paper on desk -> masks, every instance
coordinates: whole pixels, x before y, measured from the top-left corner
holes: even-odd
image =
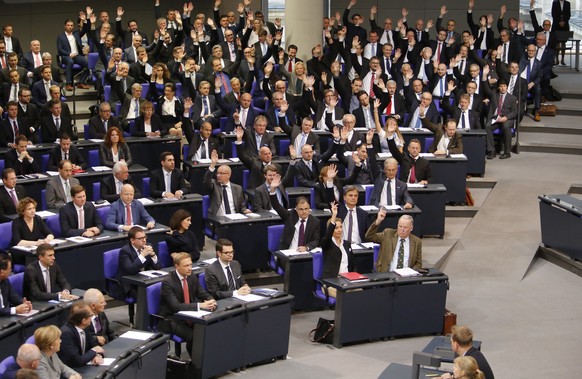
[[[92,167],[94,171],[101,172],[106,171],[110,171],[113,170],[109,167],[105,166],[95,166],[93,167]]]
[[[239,213],[234,213],[236,214],[229,214],[225,215],[226,218],[230,220],[244,220],[248,218],[244,215]]]
[[[201,164],[209,164],[211,163],[211,159],[204,159],[200,158],[202,159],[198,159],[198,162]]]
[[[407,187],[410,188],[425,188],[426,186],[426,185],[419,183],[407,183]]]
[[[379,209],[376,206],[372,205],[361,205],[363,206],[359,206],[362,210],[367,211],[376,211]]]
[[[432,153],[420,153],[419,156],[422,157],[434,157],[436,156]]]
[[[35,310],[33,309],[28,312],[23,314],[16,314],[17,316],[28,317],[33,315],[39,312],[39,310]]]
[[[13,246],[12,248],[23,251],[28,252],[34,252],[36,250],[36,246]]]
[[[219,158],[218,163],[223,164],[230,163],[232,162],[228,159],[220,159]]]
[[[58,171],[46,171],[46,173],[50,176],[54,176],[58,175]]]
[[[109,201],[105,200],[100,200],[103,201],[99,204],[98,204],[94,201],[92,201],[92,202],[95,207],[95,208],[99,208],[103,207],[108,206],[110,205]]]
[[[357,250],[364,249],[366,248],[361,245],[356,243],[352,243],[351,246],[352,250]]]
[[[377,153],[378,157],[382,159],[386,159],[392,157],[392,154],[388,152],[384,153],[380,152],[382,153]]]
[[[103,362],[99,365],[102,366],[108,366],[112,364],[116,359],[117,358],[103,358]],[[89,361],[87,365],[91,366],[92,365]]]
[[[373,242],[364,242],[360,244],[366,248],[371,249],[375,247],[373,246],[377,245]]]
[[[141,275],[142,275],[146,276],[150,278],[155,278],[163,276],[168,274],[168,272],[156,270],[145,270],[147,271],[142,271],[138,273]]]
[[[402,132],[407,132],[424,131],[428,131],[428,129],[422,128],[417,128],[419,129],[407,127],[402,127],[398,129]]]
[[[211,312],[202,310],[198,311],[179,311],[178,314],[179,314],[194,318],[200,318],[205,316],[209,314],[211,314]]]
[[[48,211],[44,210],[46,211],[37,211],[34,213],[44,219],[45,218],[56,215],[55,214],[55,213]]]
[[[278,213],[273,209],[269,210],[269,212],[273,214],[278,216]]]
[[[169,198],[165,197],[164,196],[163,201],[177,201],[181,199],[177,197],[171,197]]]
[[[54,246],[65,243],[67,241],[63,239],[54,239],[49,242],[50,245]]]
[[[384,208],[388,210],[402,210],[402,207],[399,205],[383,205]]]
[[[250,302],[263,300],[266,298],[265,297],[253,294],[242,295],[235,293],[233,293],[233,297],[241,300],[246,302]]]
[[[228,159],[231,160],[229,161],[236,163],[240,162],[240,159],[237,157],[232,157]]]
[[[65,239],[68,241],[69,241],[77,243],[81,243],[88,242],[92,241],[92,239],[80,236],[75,236],[73,237],[69,237]]]
[[[420,273],[410,268],[401,268],[399,269],[395,269],[394,272],[400,276],[405,277],[419,276],[421,274]]]
[[[148,198],[144,198],[146,197],[137,199],[139,201],[144,205],[151,204],[155,203],[154,202],[154,201]]]
[[[450,157],[453,158],[467,158],[465,154],[450,154]]]
[[[283,249],[279,251],[287,256],[300,255],[309,253],[307,251],[301,252],[300,252],[295,249]]]
[[[317,253],[322,252],[322,248],[321,247],[317,247],[309,251],[309,253]]]
[[[204,263],[205,263],[209,265],[213,264],[217,259],[218,258],[210,258],[208,259],[200,261]]]
[[[249,213],[245,214],[246,217],[251,218],[261,218],[261,215],[256,213],[250,212],[252,213]]]
[[[144,341],[153,336],[153,333],[136,331],[128,331],[120,336],[120,338],[126,338],[131,339]]]

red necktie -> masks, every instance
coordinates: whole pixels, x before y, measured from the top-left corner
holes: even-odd
[[[371,98],[375,98],[375,96],[373,88],[375,80],[375,72],[373,72],[371,78],[370,87],[370,91],[369,95]]]
[[[291,72],[292,70],[292,61],[293,60],[289,59],[288,66],[288,71]]]
[[[442,44],[440,41],[438,44],[437,54],[436,57],[437,65],[441,64],[440,63],[441,48]]]
[[[35,68],[42,65],[41,59],[40,58],[40,54],[35,54]]]
[[[133,225],[132,220],[131,210],[131,206],[130,205],[126,205],[126,225],[130,226]]]
[[[7,67],[6,64],[5,58],[4,54],[1,54],[0,59],[1,57],[2,68],[6,68]]]
[[[222,80],[223,86],[226,95],[227,94],[230,92],[228,85],[226,81],[226,77],[221,71],[220,75]]]
[[[412,183],[416,183],[415,165],[414,163],[411,167],[410,172],[409,182]]]
[[[189,305],[190,301],[189,289],[188,286],[187,279],[185,276],[182,280],[182,284],[184,299],[184,303]]]
[[[497,115],[500,116],[502,115],[502,108],[504,100],[504,94],[501,94],[499,100],[498,106],[498,110]]]
[[[15,120],[13,120],[13,128],[15,139],[19,134],[19,130],[17,124]]]

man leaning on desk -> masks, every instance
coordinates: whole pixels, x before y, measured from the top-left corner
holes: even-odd
[[[25,297],[32,301],[48,301],[52,300],[65,301],[78,299],[78,297],[70,293],[71,287],[64,275],[55,261],[55,252],[53,247],[49,244],[43,243],[36,248],[36,254],[38,257],[38,261],[30,263],[26,268],[24,274],[24,286],[23,291]]]
[[[375,264],[377,272],[385,272],[408,267],[418,271],[422,266],[422,241],[417,237],[411,234],[413,227],[413,218],[408,215],[403,215],[399,218],[397,230],[386,228],[381,232],[377,232],[378,227],[383,221],[387,213],[385,209],[381,208],[374,223],[370,227],[365,236],[368,241],[380,244],[380,249],[378,258]]]
[[[155,228],[155,221],[146,211],[142,203],[134,199],[134,187],[130,184],[124,184],[121,189],[120,199],[111,204],[106,224],[106,229],[121,232],[127,232],[135,225],[141,225],[146,223],[145,228],[150,229]]]
[[[206,268],[206,276],[205,278],[208,291],[215,299],[229,298],[236,294],[241,295],[245,295],[249,294],[251,289],[246,283],[242,275],[242,271],[240,263],[234,259],[234,247],[232,241],[223,238],[217,240],[215,246],[217,257],[216,261]]]
[[[193,333],[192,326],[188,325],[186,321],[178,320],[173,317],[175,313],[182,311],[197,311],[201,310],[212,311],[216,309],[216,300],[202,288],[196,275],[192,275],[192,261],[189,253],[176,253],[173,258],[174,266],[176,270],[168,275],[162,283],[161,291],[160,314],[164,319],[160,321],[158,327],[160,331],[176,335],[185,340],[189,354],[192,356],[192,347]]]

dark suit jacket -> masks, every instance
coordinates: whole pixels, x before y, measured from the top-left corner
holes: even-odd
[[[195,133],[189,144],[189,150],[187,158],[188,161],[192,161],[195,155],[201,147],[202,139],[199,133]],[[210,155],[213,150],[216,150],[219,156],[221,155],[221,150],[219,142],[216,138],[210,137],[207,142],[208,148],[208,154],[207,158],[210,158]]]
[[[254,155],[242,143],[240,144],[235,144],[237,153],[237,155],[243,164],[249,171],[249,179],[248,188],[255,188],[259,186],[265,182],[265,177],[263,171],[264,167],[263,163],[258,156]],[[281,167],[274,162],[270,162],[278,167],[281,174]]]
[[[35,261],[27,265],[24,275],[24,286],[23,293],[27,300],[34,301],[41,301],[58,300],[58,296],[57,292],[64,290],[71,290],[71,287],[56,263],[49,268],[49,272],[51,284],[51,293],[48,293],[41,268],[38,261]]]
[[[1,190],[0,188],[0,219],[3,219],[5,221],[10,221],[11,219],[4,216],[10,215],[14,215],[17,213],[16,208],[12,199],[10,195],[6,189],[3,185]],[[14,189],[16,192],[16,196],[19,201],[25,197],[26,197],[26,193],[25,188],[21,185],[17,184]]]
[[[109,201],[111,204],[119,199],[119,194],[116,194],[116,190],[115,179],[113,175],[108,175],[101,180],[100,191],[100,198]],[[129,176],[128,179],[123,182],[123,184],[131,184],[134,188],[135,192],[133,197],[137,199],[142,197],[141,193],[132,180],[131,176]]]
[[[120,21],[122,20],[116,21],[116,31],[117,35],[121,38],[125,46],[129,48],[132,45],[133,33],[131,30],[124,30],[122,25],[122,21]],[[138,33],[142,38],[142,46],[145,46],[144,47],[148,45],[147,41],[147,37],[145,33],[138,31]]]
[[[202,101],[202,95],[197,94],[193,100],[192,113],[192,123],[197,126],[201,125],[202,121],[201,114],[204,108]],[[219,118],[223,115],[222,109],[220,109],[217,105],[216,99],[214,95],[210,94],[208,96],[209,111],[211,112],[213,118],[218,122]],[[206,119],[209,121],[211,119]]]
[[[408,192],[406,183],[395,178],[396,183],[395,184],[396,191],[395,198],[397,205],[403,206],[407,203],[413,204],[413,201]],[[370,199],[370,205],[378,206],[381,198],[381,192],[384,188],[384,183],[387,179],[384,175],[380,175],[376,180],[374,184],[374,189],[372,195]]]
[[[267,117],[268,123],[267,129],[273,131],[275,126],[280,126],[283,121],[288,125],[296,125],[296,117],[295,113],[291,107],[288,108],[285,114],[285,117],[278,117],[278,112],[275,107],[270,107],[272,108],[267,109],[265,116]]]
[[[508,122],[514,120],[517,116],[517,98],[509,93],[506,93],[503,103],[501,107],[501,115],[508,118]],[[490,122],[496,114],[496,112],[500,98],[500,93],[497,91],[493,92],[488,86],[485,86],[484,89],[486,96],[488,96],[490,100],[488,116],[487,122]]]
[[[485,379],[494,379],[494,375],[490,366],[488,362],[482,353],[478,350],[471,346],[464,355],[467,356],[471,356],[476,360],[479,370],[483,372]]]
[[[154,263],[151,256],[147,256],[144,263],[138,258],[138,254],[132,245],[129,243],[119,250],[118,268],[117,279],[121,281],[122,276],[138,274],[140,271],[151,270],[161,269],[159,257],[157,263]],[[126,294],[129,293],[133,286],[122,281],[122,284]]]
[[[365,234],[369,226],[370,221],[367,212],[360,208],[356,206],[355,209],[358,225],[358,230],[360,238],[363,243],[365,240]],[[338,212],[337,217],[343,220],[343,224],[346,229],[348,226],[348,210],[344,203],[338,207]]]
[[[321,246],[323,254],[324,262],[322,278],[335,278],[339,273],[342,255],[340,248],[332,241],[334,229],[336,225],[332,223],[329,223],[325,235],[321,241]],[[351,245],[348,241],[343,241],[343,246],[347,254],[348,260],[348,271],[350,272],[354,271],[354,266],[353,253]]]
[[[319,177],[319,173],[321,169],[338,150],[339,144],[332,142],[325,153],[316,158],[314,154],[312,161],[312,171],[302,159],[298,159],[294,165],[289,165],[288,172],[292,169],[301,187],[315,187]]]
[[[19,102],[18,109],[18,114],[20,117],[28,119],[29,125],[37,130],[40,124],[41,120],[41,114],[39,108],[34,103],[29,103],[26,107],[26,112],[23,108]]]
[[[380,244],[380,249],[377,262],[375,262],[375,267],[377,272],[386,272],[390,269],[390,265],[398,242],[398,237],[397,230],[386,228],[381,232],[377,232],[378,226],[374,221],[366,233],[366,240]],[[421,239],[411,234],[409,237],[409,258],[408,267],[417,270],[422,267],[422,243]]]
[[[99,115],[97,115],[89,119],[88,130],[89,138],[94,139],[103,139],[107,131],[101,118]],[[107,124],[107,128],[115,126],[121,129],[119,122],[117,118],[113,116],[111,116]]]
[[[559,0],[553,0],[552,5],[551,14],[553,19],[552,30],[569,30],[569,20],[571,17],[571,3],[568,1],[564,1],[563,9],[561,9]],[[560,27],[558,22],[565,22],[565,27]]]
[[[50,97],[46,92],[44,83],[43,79],[33,84],[32,89],[32,97],[31,101],[36,105],[41,106],[47,103]],[[58,85],[58,83],[54,81],[51,81],[50,85]]]
[[[161,198],[164,191],[166,191],[165,187],[165,183],[164,176],[162,172],[163,169],[159,168],[151,172],[150,177],[150,193],[152,197],[157,198]],[[171,173],[171,192],[174,193],[178,190],[181,190],[184,194],[188,194],[188,186],[184,178],[184,174],[181,170],[176,168]]]
[[[122,103],[118,117],[119,117],[121,123],[124,125],[129,122],[128,118],[128,114],[130,109],[131,103],[134,99],[131,95],[126,94],[122,99]],[[143,97],[138,100],[140,107],[146,101]],[[137,120],[141,117],[138,109],[138,117],[133,118],[137,125]],[[145,134],[141,135],[131,134],[134,136],[145,136]],[[154,121],[152,114],[152,125]],[[142,130],[143,128],[143,120],[142,122]],[[130,116],[135,116],[134,114]],[[154,127],[154,125],[151,126]]]
[[[106,229],[117,231],[119,226],[125,224],[126,216],[126,209],[124,204],[120,199],[111,204],[106,224]],[[142,203],[136,200],[131,201],[132,217],[132,221],[134,225],[145,225],[151,221],[156,222],[146,211]]]
[[[13,127],[9,118],[7,117],[0,121],[0,147],[7,147],[9,143],[14,143],[14,139],[15,139]],[[29,140],[31,140],[32,134],[30,130],[30,126],[28,120],[22,117],[17,117],[18,133],[21,134],[26,135]]]
[[[168,134],[168,131],[164,125],[160,117],[156,114],[152,114],[151,122],[151,126],[152,132],[160,131],[160,135],[164,136]],[[145,126],[143,116],[139,116],[135,121],[134,129],[132,135],[132,136],[137,137],[146,137]]]
[[[339,198],[336,200],[340,203],[343,203],[343,194],[344,196],[343,187],[344,185],[351,184],[355,183],[361,169],[361,166],[355,166],[354,170],[351,172],[350,176],[344,178],[336,177],[333,182],[333,187],[329,188],[322,181],[318,181],[317,185],[315,187],[315,198],[316,208],[320,209],[324,209],[329,208],[332,202],[336,201],[335,194],[335,188],[337,188]]]
[[[210,200],[210,206],[208,212],[211,213],[216,214],[220,208],[220,207],[223,202],[222,187],[213,177],[214,172],[207,170],[207,171],[204,177],[204,184],[209,192]],[[246,198],[242,188],[240,185],[230,182],[231,191],[233,197],[234,209],[231,210],[232,212],[241,213],[246,210]]]
[[[73,126],[71,118],[66,117],[62,117],[63,115],[59,118],[60,128],[57,130],[52,114],[42,118],[41,123],[41,131],[42,139],[43,143],[48,143],[55,142],[57,138],[61,137],[63,133],[68,134],[72,139],[73,133],[72,126]]]
[[[198,73],[192,73],[187,77],[185,72],[179,72],[177,76],[178,80],[182,85],[182,97],[185,98],[189,97],[194,98],[196,97],[197,91],[199,84],[204,78],[202,74]],[[193,81],[191,76],[194,76],[194,81]]]
[[[473,13],[467,12],[467,22],[472,34],[476,40],[475,43],[475,48],[480,48],[483,38],[486,42],[487,49],[493,48],[494,42],[494,30],[490,27],[486,27],[485,32],[480,34],[479,29],[480,31],[480,25],[475,24],[473,17]]]
[[[217,93],[216,98],[218,105],[224,112],[227,118],[227,120],[225,128],[220,130],[223,132],[230,132],[234,131],[237,126],[235,123],[233,115],[238,110],[239,116],[242,111],[242,107],[238,103],[234,104],[229,103],[225,101],[226,95],[224,99]],[[243,128],[252,129],[255,119],[258,114],[252,105],[246,110],[247,116]]]
[[[284,121],[284,117],[279,119],[283,119],[279,125],[283,130],[290,138],[290,145],[294,146],[297,138],[302,138],[302,133],[301,126],[297,125],[290,126]],[[314,152],[320,153],[320,139],[318,135],[311,131],[307,136],[305,143],[311,145]],[[281,151],[279,155],[287,155],[288,152]]]
[[[16,291],[11,285],[9,280],[5,279],[0,281],[0,294],[2,297],[4,308],[0,308],[0,316],[10,316],[11,307],[14,307],[22,304],[22,299]]]
[[[170,320],[159,323],[162,329],[171,330],[171,324],[176,322],[173,318],[174,314],[180,311],[197,311],[199,307],[197,303],[212,299],[211,295],[203,289],[198,280],[197,276],[193,274],[187,277],[190,298],[190,302],[187,305],[184,301],[184,294],[182,284],[176,272],[172,271],[162,282],[161,292],[160,311],[160,315]]]
[[[125,99],[126,95],[131,95],[131,89],[132,85],[136,82],[134,78],[128,75],[127,77],[118,79],[116,73],[111,73],[109,78],[111,85],[111,91],[109,101],[110,104],[112,104]],[[125,92],[124,87],[123,82],[125,82]]]
[[[265,183],[263,183],[255,188],[253,200],[253,211],[256,212],[264,211],[268,211],[272,209],[271,201],[269,191]],[[281,192],[283,204],[283,208],[287,209],[289,203],[287,194],[284,186],[282,184],[278,187]]]
[[[94,328],[93,321],[86,330],[90,330],[95,337],[100,336],[104,337],[107,344],[113,340],[118,337],[115,332],[110,326],[109,321],[105,312],[100,312],[97,316],[101,325],[101,329],[100,332],[96,332]]]
[[[437,150],[438,143],[445,133],[444,126],[442,125],[437,125],[431,122],[425,117],[421,120],[423,127],[428,129],[434,133],[434,137],[433,142],[429,148],[429,152],[432,153]],[[455,131],[455,135],[451,138],[447,147],[449,154],[463,154],[463,148],[462,135]]]
[[[49,156],[49,160],[47,170],[52,171],[57,171],[59,163],[62,159],[62,154],[60,145],[54,147],[51,151]],[[68,154],[68,159],[74,164],[78,165],[83,169],[87,169],[87,164],[84,159],[82,154],[79,151],[75,145],[71,145]]]
[[[17,154],[16,149],[11,149],[6,153],[5,158],[5,168],[14,168],[16,175],[24,175],[28,174],[39,173],[40,169],[38,159],[34,159],[32,163],[25,159],[24,161],[20,162]]]
[[[260,148],[265,146],[269,148],[274,156],[276,154],[275,141],[274,134],[267,131],[262,135],[261,139],[260,146],[258,146],[255,138],[255,132],[254,128],[250,128],[245,131],[244,138],[245,146],[248,153],[258,157],[258,152]]]
[[[410,171],[413,166],[415,167],[415,175],[417,183],[423,180],[429,182],[433,181],[430,168],[430,162],[422,157],[418,157],[416,160],[407,152],[401,153],[396,144],[393,138],[387,140],[390,152],[400,165],[399,177],[404,183],[408,182]]]
[[[449,97],[445,95],[441,101],[441,106],[457,123],[457,128],[461,128],[461,120],[462,111],[457,105],[451,107]],[[473,129],[483,129],[480,121],[480,114],[476,111],[468,108],[469,125],[466,125],[466,128]]]
[[[61,348],[58,355],[62,362],[70,367],[82,367],[91,361],[97,354],[92,348],[99,345],[97,339],[88,327],[85,330],[85,349],[83,350],[79,333],[74,325],[68,322],[61,327],[62,334],[61,337]]]
[[[276,195],[270,195],[270,200],[273,208],[285,223],[283,232],[281,237],[280,246],[281,249],[288,249],[292,243],[295,232],[295,225],[299,221],[299,217],[295,209],[289,210],[286,209],[281,206],[278,201]],[[305,236],[304,238],[306,247],[310,250],[318,246],[320,242],[320,223],[318,219],[311,215],[309,215],[305,224]]]
[[[86,202],[83,207],[84,223],[85,229],[78,229],[78,225],[79,215],[73,202],[69,202],[59,209],[59,219],[62,233],[64,237],[81,236],[89,227],[97,227],[101,233],[103,230],[102,222],[94,206],[91,202]]]
[[[101,164],[109,167],[113,167],[115,163],[113,158],[113,154],[111,148],[106,145],[103,141],[99,146],[99,155]],[[129,167],[134,163],[131,155],[131,151],[126,143],[119,143],[118,146],[118,156],[121,161],[122,158]]]
[[[234,291],[229,291],[229,285],[225,270],[223,270],[219,260],[217,260],[205,269],[206,274],[205,279],[207,285],[208,291],[213,298],[218,299],[222,299],[232,297]],[[246,283],[242,275],[242,271],[240,263],[234,260],[229,263],[235,284],[235,288],[238,289],[246,284]]]

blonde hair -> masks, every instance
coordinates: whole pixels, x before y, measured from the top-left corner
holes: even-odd
[[[463,373],[463,377],[470,379],[484,379],[484,373],[478,369],[478,366],[476,361],[473,357],[469,356],[462,356],[455,359],[454,363]]]
[[[61,334],[61,330],[57,327],[53,325],[41,327],[35,331],[34,335],[35,343],[41,351],[45,351],[50,350],[51,346],[56,340],[60,338]]]

